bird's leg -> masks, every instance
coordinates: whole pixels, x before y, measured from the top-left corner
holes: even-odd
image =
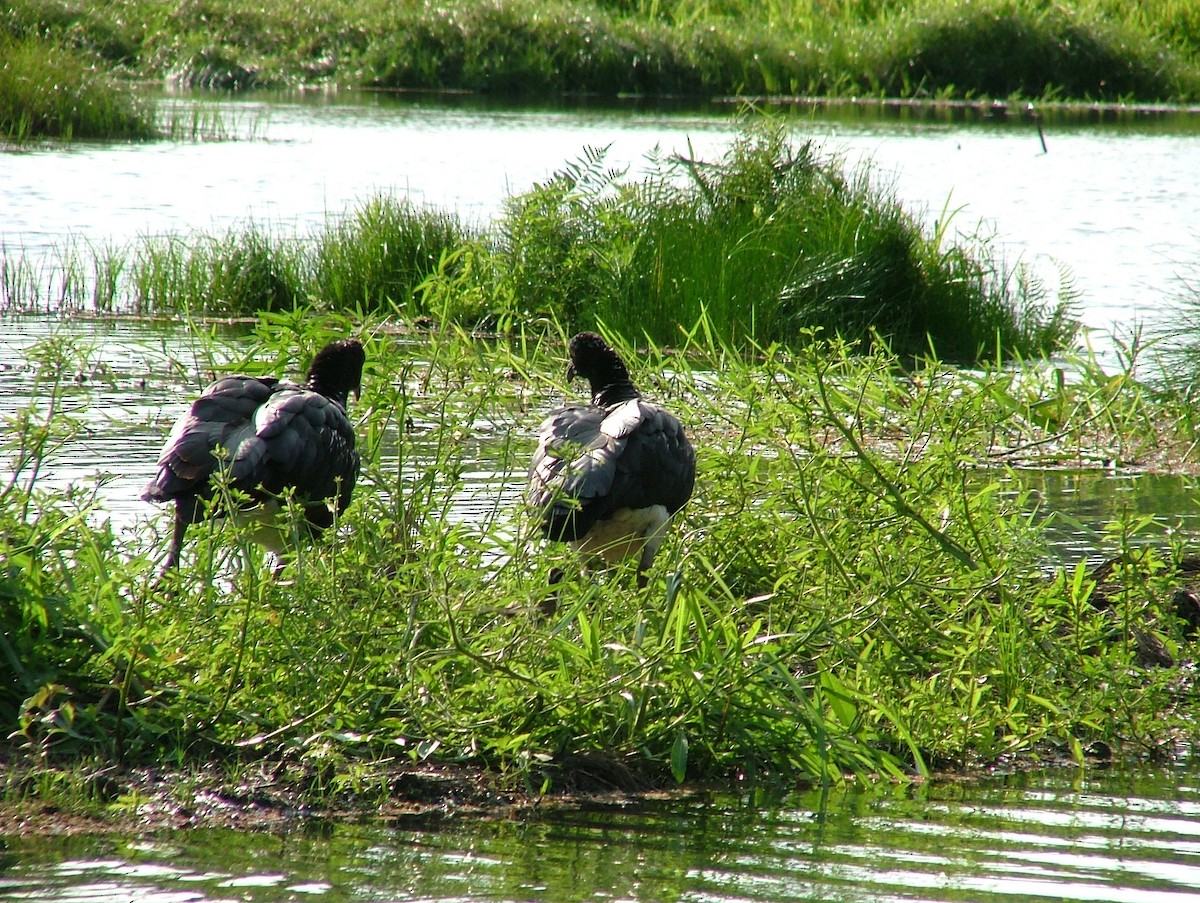
[[[647,530],[644,535],[644,542],[639,559],[637,574],[637,584],[640,589],[644,589],[648,584],[648,574],[657,553],[665,538],[669,516],[659,521]]]
[[[196,496],[177,497],[172,537],[168,549],[167,557],[163,567],[164,573],[178,567],[186,532],[190,524],[195,522],[199,508],[200,502]]]
[[[551,618],[557,611],[559,599],[559,590],[558,585],[563,581],[565,574],[562,568],[555,566],[549,569],[547,582],[550,589],[546,596],[537,604],[537,608],[541,615]]]

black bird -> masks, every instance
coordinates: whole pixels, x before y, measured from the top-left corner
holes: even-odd
[[[528,502],[540,518],[541,529],[549,540],[568,542],[587,557],[600,556],[610,564],[638,554],[638,586],[645,587],[648,571],[663,540],[670,517],[684,506],[694,489],[695,453],[678,418],[660,406],[643,400],[620,356],[596,333],[582,332],[570,339],[568,381],[581,376],[590,382],[591,404],[572,404],[555,409],[543,422],[529,472]]]
[[[346,413],[349,393],[360,394],[365,352],[358,340],[348,339],[329,343],[314,358],[304,386],[274,377],[228,376],[210,385],[173,427],[158,461],[158,475],[146,485],[141,497],[148,502],[175,502],[175,525],[164,570],[177,567],[187,527],[203,517],[225,516],[220,504],[209,505],[216,489],[211,478],[218,470],[226,472],[228,486],[245,494],[249,501],[233,514],[240,519],[264,521],[255,538],[278,555],[282,550],[282,536],[269,526],[281,506],[280,497],[291,490],[304,507],[305,522],[313,535],[329,527],[349,503],[360,466],[353,426]]]

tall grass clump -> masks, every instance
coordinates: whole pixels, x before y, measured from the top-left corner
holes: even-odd
[[[1039,355],[1058,349],[1075,335],[1068,300],[1049,303],[1039,285],[1002,265],[981,244],[950,244],[944,234],[928,235],[896,199],[871,184],[868,171],[846,173],[838,159],[823,157],[810,141],[797,146],[778,125],[748,130],[718,163],[682,158],[661,159],[640,183],[604,166],[604,152],[595,150],[532,190],[510,198],[502,228],[501,254],[515,293],[583,328],[602,319],[615,330],[666,343],[678,337],[681,326],[705,319],[737,343],[789,343],[816,326],[858,344],[880,335],[900,354],[924,353],[931,343],[948,359],[973,360],[999,346],[1006,354]]]
[[[280,238],[252,223],[244,228],[232,227],[223,235],[196,234],[190,237],[147,238],[137,246],[130,268],[133,308],[139,312],[200,314],[214,316],[235,316],[286,309],[308,299],[305,290],[306,273],[303,252],[294,238]]]
[[[0,57],[4,62],[0,69],[0,136],[14,142],[45,138],[60,139],[103,138],[111,140],[145,139],[155,136],[154,118],[150,107],[117,85],[112,77],[99,67],[96,59],[83,52],[39,38],[12,38],[0,33]]]
[[[345,217],[330,221],[317,239],[312,262],[312,281],[308,290],[313,296],[338,308],[377,311],[395,310],[412,318],[430,313],[422,308],[419,287],[443,266],[443,262],[473,238],[457,217],[450,213],[420,208],[407,201],[384,195],[378,195],[363,202]]]
[[[884,52],[890,60],[879,82],[883,93],[906,97],[915,90],[930,93],[991,97],[1065,97],[1095,100],[1172,100],[1194,95],[1200,74],[1194,58],[1190,61],[1124,14],[1104,14],[1094,5],[1039,5],[1019,0],[990,0],[968,4],[925,4],[916,10],[899,11],[892,19]]]
[[[330,217],[324,228],[311,238],[275,234],[254,223],[232,227],[222,234],[147,238],[137,246],[130,267],[133,308],[141,312],[237,316],[290,309],[299,304],[314,304],[333,309],[398,313],[408,318],[447,313],[445,305],[427,311],[427,284],[433,276],[454,285],[462,283],[464,264],[460,259],[466,247],[479,241],[451,214],[417,208],[406,200],[380,195],[363,202],[340,218]],[[448,315],[467,314],[478,305],[451,303]]]

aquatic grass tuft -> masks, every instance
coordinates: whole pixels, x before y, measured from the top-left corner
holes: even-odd
[[[309,294],[336,308],[374,311],[394,310],[411,319],[431,313],[422,308],[419,288],[429,276],[440,271],[445,274],[448,259],[472,238],[455,215],[419,208],[409,202],[385,195],[377,195],[362,202],[345,217],[332,219],[318,237],[311,265],[312,273]]]
[[[592,150],[541,185],[510,199],[501,228],[505,268],[517,294],[583,329],[602,319],[618,333],[643,334],[657,342],[673,341],[682,326],[706,318],[737,343],[790,343],[814,327],[860,344],[880,335],[899,355],[922,354],[932,345],[948,360],[975,360],[998,347],[1006,354],[1040,355],[1068,344],[1075,331],[1070,296],[1051,304],[1037,285],[991,256],[983,242],[948,244],[944,232],[929,236],[896,199],[872,184],[869,171],[846,173],[838,159],[824,158],[810,142],[794,143],[777,123],[748,128],[719,163],[685,158],[662,159],[642,182],[630,182],[605,166],[603,150]]]
[[[422,286],[433,273],[445,273],[450,259],[471,237],[455,216],[419,209],[405,201],[378,195],[360,204],[343,218],[330,218],[325,229],[312,240],[292,235],[276,235],[253,223],[229,228],[223,235],[172,236],[146,239],[138,246],[130,268],[134,308],[140,312],[168,312],[215,316],[243,315],[288,309],[300,304],[317,304],[330,308],[366,311],[395,311],[414,319],[425,315]],[[109,270],[116,262],[109,258]]]
[[[232,228],[224,235],[195,235],[190,239],[174,237],[148,238],[139,245],[130,267],[135,310],[142,312],[188,312],[212,316],[226,316],[291,308],[305,299],[301,256],[296,241],[278,239],[259,226],[251,224],[244,228]]]
[[[154,117],[149,105],[119,88],[112,77],[98,68],[94,58],[72,47],[37,38],[16,38],[0,33],[0,56],[5,62],[0,68],[0,136],[13,143],[45,138],[64,140],[102,137],[112,140],[146,139],[155,136]]]

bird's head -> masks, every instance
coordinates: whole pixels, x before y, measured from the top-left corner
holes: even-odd
[[[568,346],[570,361],[567,370],[568,382],[580,377],[588,379],[594,403],[609,403],[616,400],[626,400],[639,394],[631,381],[625,364],[617,352],[606,343],[602,337],[593,332],[580,332],[571,339]]]
[[[361,343],[355,339],[344,339],[329,343],[318,352],[309,369],[308,384],[311,389],[345,405],[352,391],[357,399],[361,392],[362,373],[365,362],[365,352]]]

